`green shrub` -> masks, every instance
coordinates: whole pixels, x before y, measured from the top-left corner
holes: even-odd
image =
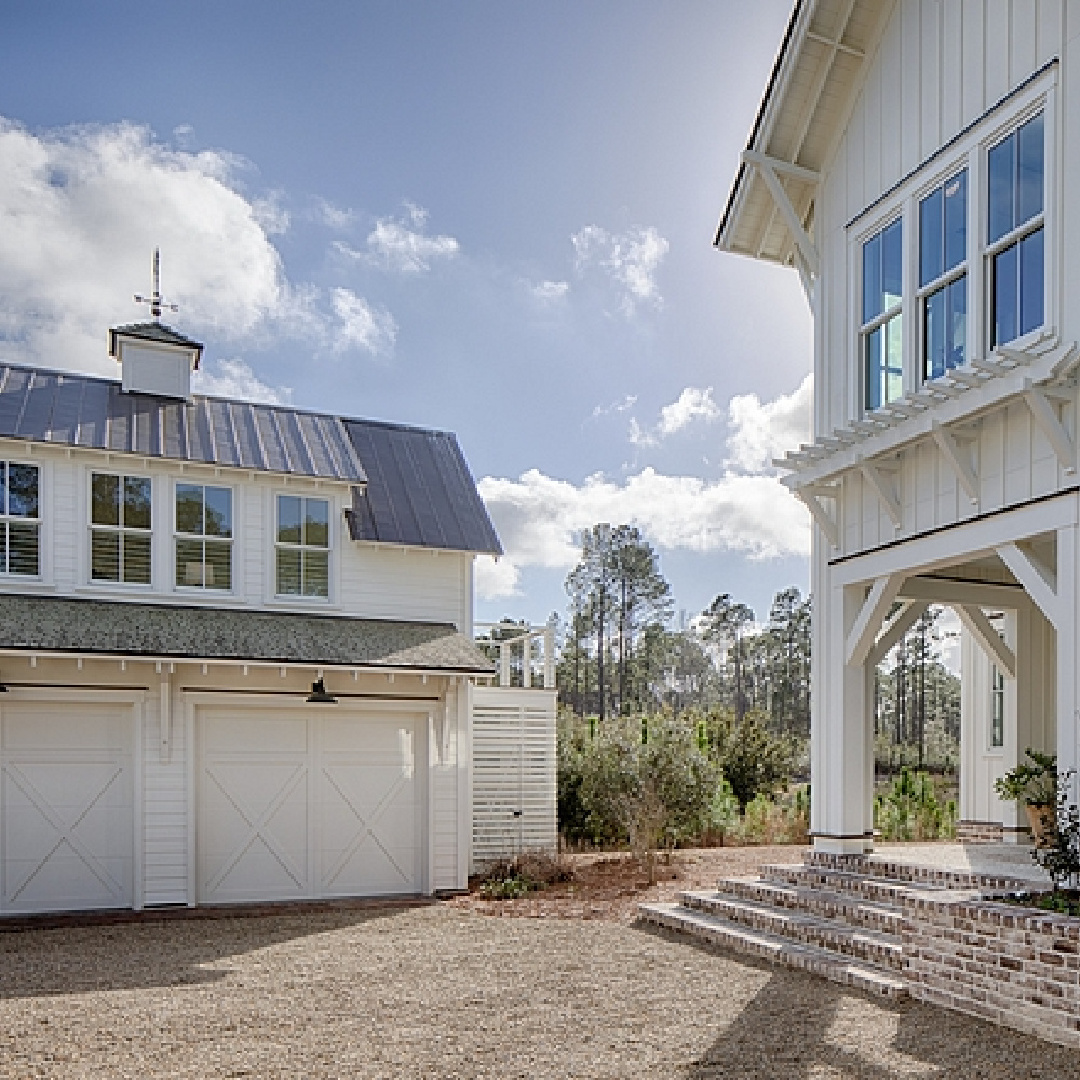
[[[951,838],[956,834],[957,807],[954,799],[941,802],[938,798],[932,778],[924,772],[913,772],[905,766],[884,794],[876,796],[874,806],[874,824],[885,840],[927,840]]]

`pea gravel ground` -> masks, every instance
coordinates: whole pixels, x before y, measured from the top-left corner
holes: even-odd
[[[1080,1076],[1080,1055],[964,1017],[917,1005],[893,1006],[814,978],[651,933],[621,918],[542,917],[494,918],[449,903],[430,906],[52,929],[0,934],[0,1076],[24,1078],[359,1078],[687,1078],[836,1080],[840,1078],[1060,1078]]]

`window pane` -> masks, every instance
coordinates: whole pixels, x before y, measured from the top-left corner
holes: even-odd
[[[1025,334],[1041,326],[1044,320],[1043,303],[1043,230],[1039,229],[1020,242],[1020,311],[1019,334]]]
[[[925,285],[939,278],[943,271],[942,257],[943,253],[943,190],[938,188],[920,202],[919,211],[920,279],[920,286]]]
[[[870,411],[877,409],[883,402],[881,374],[882,368],[881,360],[883,331],[880,327],[865,338],[866,357],[865,392],[865,408]]]
[[[150,529],[151,525],[151,482],[149,478],[137,477],[124,477],[124,526],[128,528]]]
[[[966,169],[944,184],[944,246],[945,252],[944,271],[952,270],[966,259],[967,180]]]
[[[7,514],[7,463],[0,461],[0,513]]]
[[[324,551],[304,551],[303,556],[303,591],[306,596],[328,597],[328,553]]]
[[[205,543],[205,575],[204,584],[206,588],[211,588],[225,590],[231,589],[231,552],[232,546],[229,542],[208,540]]]
[[[209,536],[232,537],[231,505],[231,489],[218,487],[205,487],[205,533]]]
[[[993,288],[992,292],[993,308],[991,325],[993,333],[992,346],[1014,340],[1017,336],[1017,245],[1012,245],[993,258]]]
[[[301,552],[297,549],[277,549],[277,585],[276,590],[279,595],[301,595]]]
[[[886,402],[896,400],[901,397],[903,392],[902,377],[903,373],[902,350],[902,316],[898,315],[889,320],[885,327],[886,335],[887,360],[886,383]]]
[[[301,543],[302,499],[297,496],[278,496],[278,526],[277,539],[279,543]]]
[[[196,485],[178,484],[176,490],[176,528],[178,532],[199,535],[203,534],[203,487]]]
[[[96,524],[118,526],[120,522],[119,513],[119,477],[102,474],[92,474],[92,523]]]
[[[117,532],[97,530],[91,530],[91,580],[111,581],[118,582],[120,578],[120,536]]]
[[[900,302],[902,294],[902,222],[899,219],[882,232],[882,283],[883,303],[880,310],[885,311]]]
[[[966,360],[966,314],[967,282],[965,273],[947,286],[946,358],[946,369],[962,366]]]
[[[1022,126],[1017,133],[1017,156],[1016,225],[1021,225],[1042,211],[1043,207],[1043,116],[1041,113]]]
[[[329,517],[329,505],[327,500],[315,499],[305,499],[304,541],[306,545],[318,547],[328,547],[329,535],[328,521]]]
[[[8,488],[9,500],[9,514],[15,516],[38,518],[39,506],[38,478],[39,472],[37,466],[14,464],[10,464]]]
[[[942,288],[927,296],[925,300],[925,377],[929,379],[939,378],[945,373],[946,307],[946,289]]]
[[[203,586],[203,542],[199,540],[176,540],[176,585],[181,586]]]
[[[1015,134],[1010,136],[990,149],[988,155],[988,191],[989,209],[988,224],[989,242],[992,243],[1013,229],[1014,158]]]
[[[9,561],[8,572],[16,574],[35,575],[39,574],[39,527],[35,524],[13,523],[9,524]]]
[[[151,561],[150,563],[151,541],[150,535],[129,534],[123,534],[123,580],[128,583],[135,584],[150,584]]]
[[[863,323],[867,322],[882,312],[881,301],[881,236],[879,234],[864,244],[863,251]]]

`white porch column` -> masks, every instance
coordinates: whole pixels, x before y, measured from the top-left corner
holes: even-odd
[[[860,854],[873,848],[873,777],[872,668],[863,655],[856,654],[848,664],[849,638],[866,615],[867,591],[863,586],[831,586],[828,568],[822,565],[819,577],[827,587],[815,589],[814,641],[817,675],[812,703],[812,828],[815,850],[838,854]]]
[[[1057,530],[1056,586],[1058,618],[1055,625],[1056,637],[1056,713],[1057,723],[1056,740],[1059,771],[1066,771],[1080,767],[1080,748],[1077,743],[1080,711],[1080,644],[1077,640],[1078,610],[1080,603],[1080,546],[1077,539],[1077,525],[1071,525]],[[1072,794],[1076,797],[1077,785],[1075,780]]]

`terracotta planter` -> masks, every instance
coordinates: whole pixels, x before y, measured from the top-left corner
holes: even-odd
[[[1035,845],[1040,848],[1045,846],[1050,842],[1055,826],[1055,807],[1051,805],[1040,805],[1024,804]]]

